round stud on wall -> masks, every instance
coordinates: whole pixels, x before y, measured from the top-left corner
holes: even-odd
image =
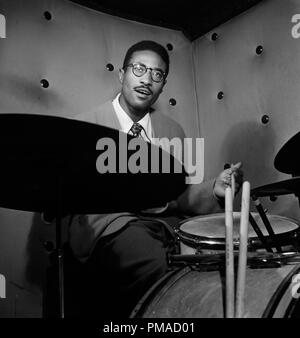
[[[49,11],[45,11],[44,14],[45,19],[49,21],[52,19],[52,15]]]
[[[224,92],[220,91],[217,95],[217,98],[220,100],[224,98]]]
[[[175,106],[177,102],[176,101],[174,98],[172,98],[169,100],[169,104],[172,106]]]
[[[268,115],[263,115],[261,119],[261,120],[263,124],[267,124],[268,123],[270,119]]]
[[[211,36],[211,40],[214,41],[216,41],[219,37],[219,36],[217,33],[213,33]]]
[[[48,88],[49,87],[49,83],[46,79],[42,79],[40,82],[41,86],[44,88]]]
[[[256,53],[257,55],[261,55],[263,52],[263,46],[259,45],[256,49]]]
[[[170,43],[169,42],[166,46],[169,51],[172,51],[173,49],[173,45]]]
[[[114,66],[112,64],[108,63],[106,66],[106,69],[109,71],[113,71],[114,70]]]

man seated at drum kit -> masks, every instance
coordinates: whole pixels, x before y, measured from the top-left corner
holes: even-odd
[[[160,214],[156,213],[151,217],[146,217],[129,213],[121,213],[90,215],[75,215],[70,228],[70,244],[74,254],[87,268],[86,282],[88,288],[81,291],[87,301],[87,306],[84,310],[86,316],[107,317],[128,317],[140,298],[144,295],[147,290],[168,271],[167,253],[175,252],[175,233],[172,227],[158,219]],[[169,70],[169,58],[168,53],[164,47],[154,41],[141,41],[129,48],[125,56],[123,67],[119,71],[119,79],[122,87],[120,92],[113,100],[106,103],[93,112],[79,115],[76,119],[117,129],[150,142],[155,138],[166,137],[170,139],[178,136],[182,141],[185,136],[181,126],[161,112],[153,109],[152,106],[159,97],[166,83]],[[230,185],[232,174],[236,177],[235,194],[239,191],[242,181],[241,163],[238,163],[222,171],[218,177],[201,183],[188,185],[183,194],[162,209],[162,215],[167,214],[198,215],[222,212],[226,187]],[[99,191],[99,203],[103,197]]]

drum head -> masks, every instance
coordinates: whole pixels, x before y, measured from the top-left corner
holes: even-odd
[[[215,238],[225,238],[225,215],[222,213],[216,214],[192,218],[180,225],[180,231],[187,234],[214,239]],[[274,233],[278,235],[283,233],[290,232],[299,228],[299,225],[293,220],[282,216],[272,215],[267,215],[270,223],[274,231]],[[239,239],[240,217],[240,212],[233,212],[233,235],[234,239]],[[258,213],[251,213],[257,224],[262,231],[263,235],[268,236],[268,233]],[[248,226],[248,238],[257,237],[255,232],[250,223]]]

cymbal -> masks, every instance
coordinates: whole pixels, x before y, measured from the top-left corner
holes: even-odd
[[[122,155],[118,151],[120,144],[120,135],[126,135],[128,142],[134,138],[114,129],[102,126],[61,117],[43,115],[21,114],[0,114],[0,139],[1,155],[0,178],[0,207],[37,212],[51,211],[55,214],[82,213],[86,214],[112,212],[135,211],[150,208],[159,207],[176,198],[184,191],[186,174],[182,166],[182,172],[172,170],[177,162],[171,155],[160,149],[159,151],[161,158],[168,157],[173,165],[170,173],[166,174],[161,170],[156,173],[131,173],[130,171],[123,173],[115,172],[99,173],[96,163],[101,151],[96,149],[96,145],[99,140],[110,139],[116,144],[117,162]],[[156,146],[146,142],[148,152],[148,158]],[[126,148],[128,159],[133,151]]]
[[[284,173],[291,174],[294,176],[300,176],[300,162],[298,158],[298,153],[300,145],[300,132],[299,132],[287,141],[284,145],[279,151],[275,158],[274,163],[275,168],[279,171]]]
[[[251,190],[251,195],[254,196],[258,197],[273,196],[277,196],[291,194],[296,194],[300,192],[300,177],[293,177],[293,178],[277,182],[270,184],[257,187]]]

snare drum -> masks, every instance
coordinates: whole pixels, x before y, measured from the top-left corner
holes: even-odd
[[[186,221],[180,223],[179,228],[176,229],[180,245],[181,254],[209,253],[213,254],[221,251],[225,251],[225,217],[223,213],[191,218]],[[276,236],[276,241],[282,248],[287,247],[287,251],[292,247],[297,247],[299,238],[300,228],[299,224],[294,220],[286,217],[275,215],[265,215],[267,216]],[[248,226],[248,251],[265,250],[261,241],[257,236],[250,223]],[[240,212],[233,212],[233,238],[234,250],[239,250],[239,244]],[[270,237],[259,214],[250,212],[271,247],[275,247],[275,244]]]

